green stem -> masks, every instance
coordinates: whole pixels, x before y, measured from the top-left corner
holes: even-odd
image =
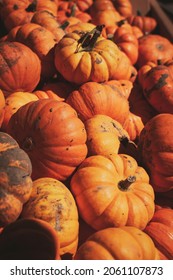
[[[118,184],[119,189],[123,191],[127,191],[131,184],[135,182],[136,181],[136,177],[134,176],[128,176],[125,180],[121,180]]]

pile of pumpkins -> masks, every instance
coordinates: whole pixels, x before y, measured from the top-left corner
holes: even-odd
[[[0,259],[20,259],[123,260],[173,260],[173,67],[173,45],[171,40],[158,33],[158,23],[153,17],[134,13],[130,0],[75,0],[71,1],[55,0],[5,0],[0,3],[1,34],[0,42]]]

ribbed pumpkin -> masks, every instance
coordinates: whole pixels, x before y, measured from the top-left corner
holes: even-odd
[[[134,226],[141,229],[144,229],[153,216],[155,207],[154,204],[154,192],[152,187],[149,183],[149,177],[145,170],[141,167],[139,167],[135,159],[130,156],[123,154],[111,155],[108,157],[97,155],[86,158],[79,167],[72,177],[71,184],[71,190],[74,195],[78,208],[80,216],[92,227],[97,230],[103,229],[109,227],[130,226]]]
[[[90,236],[79,248],[75,256],[75,260],[160,260],[159,255],[157,250],[151,238],[145,233],[139,229],[135,227],[127,226],[116,228],[108,228],[98,231]]]
[[[140,135],[138,145],[139,151],[141,155],[141,160],[143,164],[148,171],[150,177],[151,183],[153,187],[156,192],[164,192],[173,189],[173,175],[172,177],[173,171],[173,129],[172,131],[173,123],[173,114],[158,114],[147,122]]]
[[[16,220],[19,216],[22,210],[23,204],[29,199],[32,189],[32,183],[31,176],[32,168],[30,160],[27,154],[21,149],[19,147],[18,143],[9,135],[0,131],[0,228]]]
[[[24,205],[21,217],[26,218],[38,218],[43,220],[47,222],[56,230],[58,237],[60,241],[60,255],[66,254],[68,253],[72,255],[76,252],[78,241],[78,233],[79,229],[78,214],[77,207],[74,199],[70,191],[64,184],[59,181],[52,178],[40,178],[33,182],[33,189],[29,201]]]
[[[116,44],[110,40],[104,38],[101,34],[103,26],[98,26],[92,30],[92,31],[80,34],[76,32],[68,33],[56,44],[55,49],[55,58],[54,60],[56,69],[67,81],[72,82],[79,85],[90,81],[99,82],[103,82],[107,81],[111,79],[130,79],[132,71],[132,66],[130,61],[128,57],[122,52],[120,50]]]
[[[50,224],[40,219],[34,219],[19,219],[14,222],[10,223],[9,225],[5,226],[0,235],[0,260],[60,260],[59,251],[60,243],[56,232]]]
[[[165,208],[161,208],[156,210],[152,219],[146,227],[144,231],[150,236],[155,244],[161,255],[161,259],[164,259],[173,260],[173,209]]]
[[[32,162],[33,168],[32,178],[35,179],[42,177],[51,177],[60,180],[64,180],[68,178],[79,164],[85,159],[87,153],[86,140],[86,133],[83,122],[79,119],[75,110],[69,105],[63,102],[51,99],[43,99],[31,102],[19,108],[17,112],[12,115],[7,127],[7,132],[13,136],[19,144],[28,154]]]
[[[111,83],[103,83],[89,82],[85,83],[78,88],[78,90],[75,90],[70,93],[66,101],[76,110],[80,119],[84,121],[92,117],[93,115],[100,114],[106,115],[114,119],[119,122],[123,125],[129,113],[129,106],[127,98],[124,95],[124,90],[121,90],[119,86],[112,85]]]
[[[27,91],[32,92],[36,87],[40,80],[41,68],[41,64],[39,59],[37,55],[28,47],[21,43],[17,42],[10,42],[1,42],[0,45],[0,87],[3,91],[5,95],[7,95],[15,91]]]
[[[169,66],[163,65],[156,65],[151,62],[148,62],[148,63],[144,65],[139,69],[138,74],[138,79],[143,90],[143,93],[145,97],[152,107],[159,113],[173,113],[173,100],[172,96],[173,88],[173,77],[170,69]]]
[[[153,32],[157,25],[157,22],[155,18],[154,17],[139,15],[141,14],[137,15],[131,14],[131,15],[127,17],[127,19],[130,25],[139,27],[144,34],[147,34]]]

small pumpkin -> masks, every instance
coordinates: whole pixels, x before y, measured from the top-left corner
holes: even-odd
[[[27,91],[31,92],[35,89],[38,84],[40,80],[41,70],[41,64],[39,59],[37,55],[28,47],[22,43],[16,42],[11,42],[5,41],[7,42],[0,42],[0,86],[5,96],[15,91]]]
[[[60,256],[68,253],[72,255],[75,254],[77,248],[78,242],[78,234],[79,230],[78,213],[76,203],[70,191],[64,184],[57,180],[52,178],[39,178],[33,182],[33,189],[29,200],[24,206],[21,215],[22,218],[37,218],[47,222],[55,229],[58,238],[60,242]]]
[[[153,217],[144,230],[152,239],[156,247],[159,251],[162,259],[172,260],[173,258],[173,237],[172,239],[173,233],[173,209],[165,208],[161,208],[156,210]]]
[[[173,148],[173,140],[172,142],[173,137],[172,133],[173,119],[173,115],[171,114],[162,113],[157,115],[148,121],[141,132],[139,138],[138,147],[142,162],[148,172],[150,177],[150,181],[153,187],[156,192],[165,192],[169,191],[173,189],[173,179],[172,175],[173,171],[173,154],[172,156]]]
[[[19,219],[15,221],[4,227],[0,235],[0,260],[60,260],[59,250],[60,244],[59,240],[57,236],[56,232],[50,224],[40,219],[31,218],[33,219]]]
[[[134,226],[140,229],[144,229],[153,216],[155,207],[154,200],[154,192],[152,187],[149,183],[149,177],[146,171],[138,165],[135,159],[128,155],[124,154],[114,154],[107,157],[99,155],[91,156],[85,159],[78,168],[72,177],[70,184],[72,192],[75,198],[79,210],[79,214],[84,220],[88,224],[95,229],[98,230],[110,227],[130,226]]]
[[[124,17],[128,17],[132,15],[133,9],[132,4],[130,0],[114,0],[112,1],[115,7],[115,8],[120,14],[121,15]]]
[[[102,230],[96,231],[98,232],[92,234],[79,248],[74,258],[76,260],[158,260],[160,259],[158,251],[149,235],[148,235],[139,229],[135,227],[129,226],[123,226],[125,227],[111,228],[107,228]]]
[[[32,167],[31,162],[27,154],[21,149],[20,150],[18,143],[8,134],[0,131],[0,227],[6,226],[17,219],[21,213],[23,205],[30,197],[32,189],[32,178],[31,180]]]
[[[28,154],[31,160],[33,168],[32,177],[34,180],[42,177],[51,177],[60,180],[66,180],[73,172],[76,168],[85,158],[87,154],[86,137],[86,131],[83,122],[79,119],[75,110],[68,104],[51,98],[52,99],[41,99],[37,101],[33,101],[26,104],[19,108],[11,117],[7,127],[7,132],[14,137],[19,144]]]
[[[116,44],[110,40],[104,38],[101,34],[102,30],[102,26],[98,26],[91,31],[83,34],[75,33],[77,32],[68,33],[56,44],[55,49],[55,58],[54,60],[56,69],[67,81],[72,82],[79,85],[90,81],[99,82],[103,82],[107,81],[111,79],[130,79],[132,70],[132,66],[130,61],[126,55],[122,52],[121,52]]]
[[[157,66],[151,62],[148,62],[148,63],[144,65],[139,69],[138,74],[138,78],[139,82],[142,87],[143,93],[145,97],[152,107],[159,113],[173,113],[173,102],[172,98],[173,86],[173,77],[171,74],[170,68],[165,65],[159,65]]]

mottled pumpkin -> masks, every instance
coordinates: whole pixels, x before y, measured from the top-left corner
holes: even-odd
[[[142,229],[144,229],[146,225],[153,216],[155,207],[154,202],[154,192],[152,187],[149,183],[149,177],[145,170],[137,164],[136,160],[130,156],[123,154],[115,154],[108,157],[99,155],[91,156],[84,160],[72,177],[70,185],[77,204],[80,216],[92,227],[97,230],[103,229],[108,227],[133,226]]]
[[[165,192],[173,189],[173,175],[172,177],[173,171],[173,129],[172,131],[173,123],[173,114],[158,114],[147,122],[144,127],[140,134],[138,145],[139,150],[143,164],[147,170],[149,174],[151,183],[153,187],[156,192]]]
[[[39,59],[37,55],[28,47],[21,43],[17,42],[11,42],[5,41],[7,42],[0,42],[0,87],[3,91],[5,95],[7,95],[15,91],[27,91],[31,92],[35,89],[38,84],[40,80],[41,68],[41,64]]]
[[[41,177],[51,177],[60,180],[65,180],[72,174],[75,169],[85,158],[87,153],[86,138],[86,131],[83,122],[79,119],[75,110],[69,105],[64,102],[51,99],[41,99],[39,100],[28,103],[18,109],[16,113],[11,117],[7,127],[7,132],[13,136],[19,144],[28,154],[31,160],[33,168],[32,177],[33,179],[37,179]]]
[[[159,251],[161,256],[161,259],[173,260],[173,209],[165,208],[161,208],[156,210],[152,219],[148,224],[144,230],[152,239],[155,245]]]
[[[5,226],[16,220],[19,216],[22,210],[23,205],[30,197],[32,189],[32,183],[31,176],[32,168],[30,160],[27,154],[21,149],[19,147],[18,143],[9,135],[0,131],[0,227]]]
[[[90,236],[79,248],[75,256],[74,260],[158,260],[160,259],[158,251],[149,235],[148,235],[139,229],[135,227],[129,226],[123,226],[125,227],[112,228],[108,228],[98,231]]]
[[[57,71],[68,81],[80,85],[87,82],[91,81],[98,82],[103,82],[107,81],[111,79],[130,79],[132,71],[132,66],[130,61],[126,55],[122,52],[120,50],[116,44],[110,40],[104,38],[101,34],[102,30],[102,26],[98,26],[92,30],[92,31],[80,34],[75,32],[68,33],[56,44],[55,49],[55,58],[54,60]]]
[[[39,178],[33,182],[33,189],[29,201],[24,205],[21,217],[26,218],[38,218],[43,220],[49,223],[56,231],[58,237],[60,241],[60,255],[66,254],[68,253],[72,255],[76,252],[77,247],[78,243],[78,233],[79,229],[78,214],[76,203],[70,191],[64,184],[59,181],[52,178]]]

